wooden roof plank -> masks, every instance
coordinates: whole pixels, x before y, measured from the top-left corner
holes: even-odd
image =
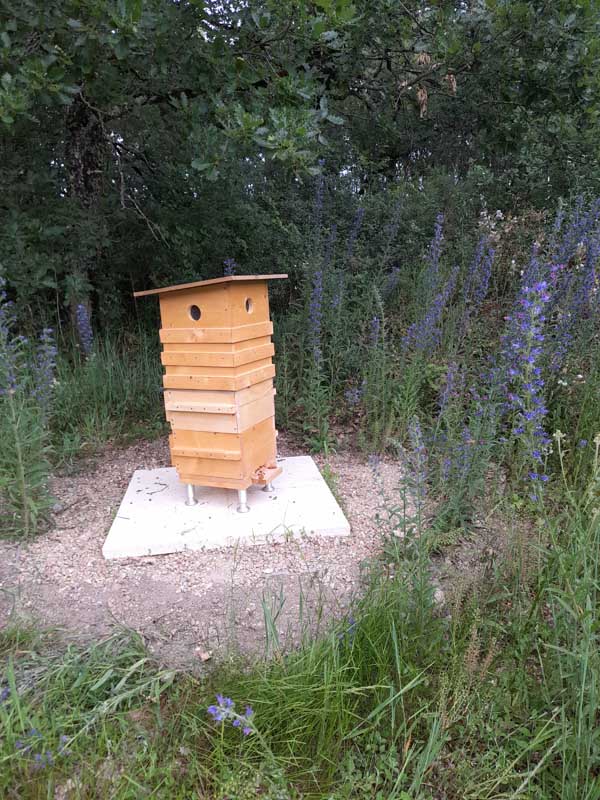
[[[139,297],[160,294],[168,292],[178,291],[210,285],[225,283],[236,281],[262,281],[280,279],[285,279],[289,276],[286,274],[268,274],[264,275],[236,275],[199,281],[160,288],[134,292],[133,297]]]

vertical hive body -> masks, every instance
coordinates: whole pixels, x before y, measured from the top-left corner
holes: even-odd
[[[160,302],[162,355],[165,409],[171,427],[170,444],[171,458],[181,480],[189,484],[244,490],[252,484],[268,484],[280,471],[276,466],[276,436],[274,408],[272,324],[269,317],[267,279],[288,277],[284,275],[265,276],[235,276],[138,293],[136,295],[158,294]]]

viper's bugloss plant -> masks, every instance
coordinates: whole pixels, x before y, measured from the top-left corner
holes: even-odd
[[[541,498],[541,485],[548,480],[543,468],[546,451],[550,440],[544,428],[544,420],[548,412],[544,396],[544,380],[541,364],[544,340],[545,308],[550,299],[547,281],[538,281],[531,286],[522,285],[516,308],[507,318],[509,330],[503,341],[503,352],[506,368],[507,403],[510,427],[509,434],[517,445],[517,464],[519,473],[525,471],[533,486],[530,496],[535,502]]]

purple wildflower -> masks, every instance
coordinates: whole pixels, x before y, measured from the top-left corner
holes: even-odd
[[[314,274],[311,294],[309,306],[309,339],[315,365],[319,367],[322,361],[322,344],[321,340],[322,336],[323,310],[323,273],[322,269],[317,269]]]
[[[329,234],[325,243],[324,251],[323,256],[323,268],[326,269],[331,262],[333,256],[334,248],[337,236],[337,225],[333,224],[330,229]]]
[[[338,639],[341,640],[347,639],[352,642],[356,633],[356,628],[357,624],[356,621],[352,615],[350,615],[347,620],[344,629],[338,633]]]
[[[34,358],[33,367],[34,382],[33,389],[33,395],[38,401],[43,412],[47,413],[50,403],[54,378],[54,371],[56,360],[57,349],[54,342],[53,330],[50,328],[44,328],[40,336],[39,344]]]
[[[379,342],[381,329],[381,322],[379,316],[373,316],[370,322],[369,337],[369,343],[372,348],[377,346]]]
[[[442,252],[444,224],[445,217],[443,213],[438,213],[435,224],[434,231],[434,236],[430,244],[427,258],[426,281],[426,288],[428,295],[434,292],[438,289],[439,283],[440,261]]]
[[[80,342],[84,353],[87,357],[91,354],[93,346],[93,333],[89,313],[87,307],[83,304],[78,304],[76,308],[76,321]]]
[[[429,353],[439,344],[441,337],[441,321],[448,302],[454,289],[459,268],[455,267],[442,290],[435,296],[422,318],[411,325],[402,340],[402,348],[404,352],[412,348],[421,353]]]
[[[345,398],[349,405],[356,406],[362,399],[364,395],[366,386],[366,382],[364,379],[359,387],[352,387],[346,390],[344,394]]]
[[[380,469],[381,463],[381,455],[374,453],[369,455],[368,462],[369,466],[375,475],[378,475]]]
[[[0,690],[0,704],[7,702],[10,697],[11,693],[10,687],[6,686]]]
[[[582,449],[586,447],[588,443],[588,440],[586,439],[580,439],[577,444],[578,448]]]
[[[389,297],[394,293],[398,286],[400,279],[400,269],[398,265],[394,265],[391,271],[388,275],[383,289],[383,293],[385,297]]]
[[[346,253],[347,262],[351,260],[354,252],[354,247],[360,231],[365,212],[362,206],[358,208],[358,209],[355,215],[348,239]]]
[[[545,308],[550,299],[547,281],[539,281],[532,285],[523,284],[519,296],[516,311],[508,317],[509,331],[503,339],[503,352],[505,360],[506,374],[507,405],[512,417],[512,436],[525,447],[527,460],[542,463],[542,450],[550,441],[542,425],[548,412],[543,399],[544,383],[539,365],[544,339]],[[539,469],[529,473],[531,481],[543,481],[545,476],[540,476]],[[539,500],[538,491],[533,494]]]
[[[457,396],[462,391],[464,384],[464,376],[456,362],[450,362],[448,366],[443,386],[439,396],[439,414],[442,415],[447,407],[451,399]]]
[[[251,706],[246,706],[243,716],[235,711],[235,704],[233,700],[220,694],[216,694],[217,705],[210,705],[207,709],[208,714],[217,722],[221,722],[230,721],[233,727],[238,728],[242,727],[242,732],[244,736],[248,735],[252,732],[251,719],[254,713]]]
[[[421,513],[427,491],[427,466],[428,456],[419,419],[415,416],[409,424],[408,431],[409,438],[411,445],[411,453],[409,458],[410,478],[414,492],[414,496],[415,506],[418,514]]]
[[[234,259],[230,257],[223,261],[223,276],[233,276],[238,265]]]

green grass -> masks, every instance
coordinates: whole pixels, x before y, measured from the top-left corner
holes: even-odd
[[[67,785],[80,798],[212,798],[297,797],[336,800],[455,798],[478,800],[517,798],[589,800],[600,797],[600,732],[597,722],[600,680],[597,616],[600,556],[600,517],[589,505],[571,504],[561,516],[540,516],[532,538],[444,614],[432,602],[432,588],[423,575],[423,551],[407,549],[392,580],[374,570],[371,583],[349,619],[336,624],[328,634],[290,654],[251,665],[222,664],[203,679],[158,669],[136,638],[124,632],[86,649],[72,648],[57,655],[29,631],[4,633],[1,643],[5,661],[3,681],[11,696],[0,707],[0,796],[24,798],[53,797]],[[243,738],[235,727],[213,723],[205,710],[218,690],[232,697],[240,708],[252,704],[257,734]],[[32,727],[40,732],[28,753],[14,748]],[[55,763],[36,769],[34,753],[55,752]],[[66,752],[57,755],[61,736],[66,737]]]
[[[132,339],[119,340],[107,338],[97,343],[91,356],[83,361],[77,353],[61,357],[58,362],[51,424],[57,459],[61,461],[70,460],[83,452],[95,449],[112,440],[126,442],[142,437],[152,438],[166,431],[162,398],[162,371],[157,335],[140,335]]]

